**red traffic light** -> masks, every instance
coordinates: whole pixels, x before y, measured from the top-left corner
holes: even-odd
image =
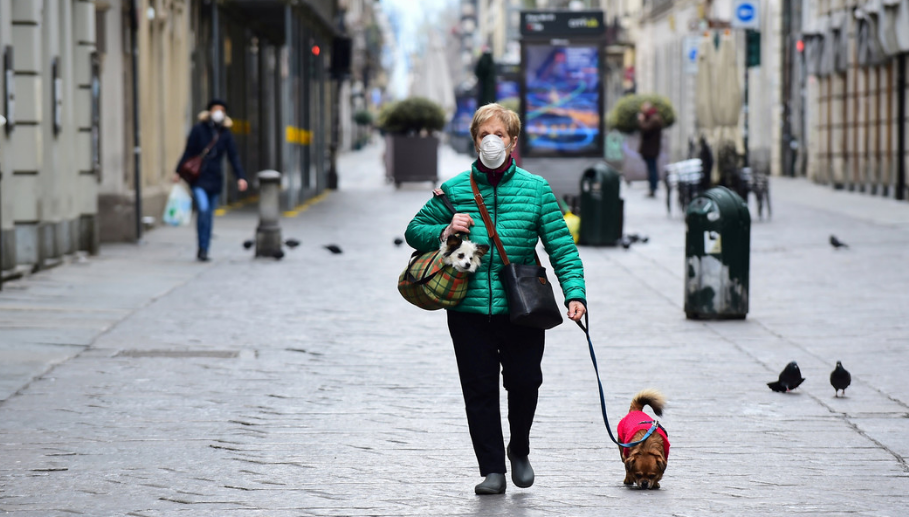
[[[320,47],[317,45],[313,45],[312,49],[312,54],[316,56],[319,56],[321,51]]]
[[[797,40],[796,44],[796,48],[799,53],[803,52],[805,47],[804,42],[803,40]]]

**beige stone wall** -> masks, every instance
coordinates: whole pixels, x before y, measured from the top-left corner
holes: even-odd
[[[96,219],[97,177],[91,162],[91,56],[95,49],[94,2],[90,0],[4,0],[0,6],[0,41],[14,52],[15,126],[10,133],[4,132],[0,146],[0,162],[4,171],[2,208],[4,253],[3,267],[8,270],[14,264],[43,267],[54,264],[59,257],[81,250],[96,252]]]
[[[190,76],[191,66],[190,6],[188,0],[141,0],[140,13],[146,13],[139,26],[139,88],[142,186],[143,198],[143,213],[160,219],[164,202],[172,184],[171,178],[177,162],[184,149],[186,135],[184,131],[191,100]],[[149,19],[148,7],[155,8],[155,19]]]

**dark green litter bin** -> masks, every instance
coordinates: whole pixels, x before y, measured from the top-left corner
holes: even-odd
[[[750,239],[750,214],[746,204],[739,195],[724,187],[715,187],[695,197],[688,206],[686,212],[686,264],[685,311],[688,319],[744,319],[748,311]]]
[[[580,228],[579,243],[584,245],[599,246],[614,246],[620,242],[623,232],[623,201],[620,197],[620,173],[603,162],[592,165],[583,172],[580,183],[581,194],[580,199]]]

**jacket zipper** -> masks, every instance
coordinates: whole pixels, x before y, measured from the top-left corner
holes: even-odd
[[[492,256],[489,262],[488,284],[489,290],[489,307],[488,314],[489,320],[491,323],[491,317],[493,313],[493,301],[492,278]],[[494,186],[493,225],[496,226],[497,220],[497,185]],[[494,243],[490,243],[491,249],[494,249]]]

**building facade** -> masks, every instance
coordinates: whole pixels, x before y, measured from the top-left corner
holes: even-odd
[[[53,265],[63,256],[79,251],[96,252],[99,238],[97,211],[98,173],[97,147],[93,145],[97,106],[94,2],[87,0],[0,0],[0,44],[4,57],[3,83],[5,127],[0,132],[0,168],[3,172],[0,187],[0,229],[2,233],[2,269],[8,273],[20,266],[38,268]]]
[[[900,199],[906,199],[906,163],[909,156],[907,138],[907,57],[909,50],[909,2],[860,2],[849,0],[803,0],[794,14],[801,23],[800,47],[794,50],[793,77],[802,77],[805,90],[803,121],[807,142],[801,146],[807,159],[801,165],[809,177],[820,183]]]
[[[0,51],[3,55],[3,105],[0,112],[9,121],[0,131],[0,267],[8,277],[19,269],[49,267],[79,250],[96,253],[101,241],[133,241],[161,219],[176,165],[191,127],[212,97],[227,101],[243,166],[251,178],[259,170],[274,169],[282,173],[282,207],[289,210],[330,187],[334,171],[330,157],[340,138],[337,128],[340,81],[346,77],[364,85],[378,73],[378,50],[372,52],[370,42],[380,38],[370,16],[372,6],[366,1],[309,0],[293,2],[277,0],[0,0]],[[355,10],[354,27],[362,33],[355,76],[350,74],[349,48],[335,43],[344,34],[343,7]],[[227,182],[221,199],[228,203],[240,197],[232,182]]]

